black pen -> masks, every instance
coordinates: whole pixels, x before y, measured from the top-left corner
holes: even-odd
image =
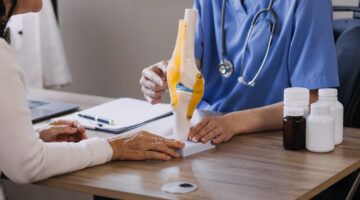
[[[103,123],[111,125],[114,125],[115,124],[114,120],[108,119],[101,117],[89,115],[80,113],[78,113],[78,116],[83,118],[86,119],[87,119]]]

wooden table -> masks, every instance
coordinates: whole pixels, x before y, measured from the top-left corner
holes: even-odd
[[[215,149],[188,157],[165,162],[155,161],[136,162],[132,161],[121,161],[82,170],[72,173],[51,178],[36,184],[74,191],[122,199],[307,199],[311,198],[360,167],[360,129],[344,128],[344,142],[331,153],[318,154],[305,151],[287,151],[282,148],[282,133],[278,131],[237,136],[227,143],[219,145]],[[50,91],[30,90],[30,97],[55,100],[77,104],[84,108],[111,100],[111,99],[92,96]],[[194,183],[198,185],[198,190],[192,193],[181,195],[168,194],[161,191],[161,185],[174,181],[185,181]],[[88,131],[91,136],[110,137],[110,134],[92,132]]]

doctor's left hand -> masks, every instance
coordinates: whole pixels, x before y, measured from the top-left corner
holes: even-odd
[[[191,128],[189,135],[189,139],[195,142],[199,142],[206,143],[211,140],[213,144],[217,144],[228,141],[229,140],[235,135],[231,121],[225,116],[216,116],[214,117],[207,117],[205,118],[199,123],[195,126]]]
[[[40,129],[36,131],[39,132],[40,138],[42,140],[45,142],[78,142],[82,140],[87,139],[87,137],[85,133],[86,132],[85,128],[78,123],[79,122],[64,120],[58,120],[40,128]]]

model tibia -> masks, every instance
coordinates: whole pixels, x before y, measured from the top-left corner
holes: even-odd
[[[173,110],[175,122],[174,120],[173,134],[177,139],[182,140],[186,140],[188,139],[188,135],[190,131],[190,122],[187,115],[188,111],[188,105],[189,105],[192,98],[193,93],[181,90],[177,90],[178,99],[178,103],[177,107]]]

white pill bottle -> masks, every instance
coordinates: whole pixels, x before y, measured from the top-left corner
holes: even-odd
[[[309,112],[309,90],[305,88],[295,87],[291,87],[293,88],[286,88],[284,91],[284,116],[282,117],[285,117],[285,113],[287,113],[287,110],[291,108],[292,110],[293,108],[297,109],[299,108],[303,110],[304,112],[303,116],[304,116],[305,119],[308,116]]]
[[[335,121],[335,145],[341,144],[343,140],[343,120],[344,110],[343,106],[338,100],[338,94],[337,89],[329,88],[325,88],[327,89],[320,89],[319,92],[319,102],[322,103],[328,103],[330,106],[330,110],[333,117]]]
[[[327,152],[334,150],[335,144],[335,121],[331,114],[330,109],[330,105],[325,103],[316,102],[311,105],[311,114],[307,117],[306,122],[306,149],[312,152],[316,152],[320,153]]]

